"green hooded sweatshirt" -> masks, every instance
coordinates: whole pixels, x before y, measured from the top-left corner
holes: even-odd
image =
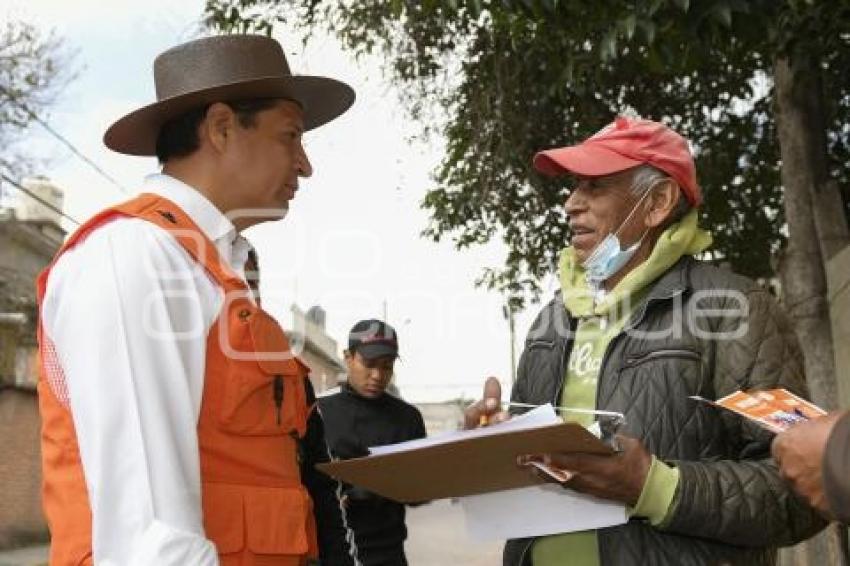
[[[600,367],[608,344],[623,328],[636,307],[645,296],[652,283],[673,266],[682,256],[699,254],[710,246],[712,239],[710,234],[698,227],[698,211],[692,210],[680,221],[672,225],[662,233],[649,258],[626,275],[609,293],[601,292],[595,295],[585,279],[585,271],[576,259],[575,252],[571,247],[565,248],[561,255],[559,270],[563,300],[571,316],[577,319],[576,335],[570,357],[560,405],[568,407],[594,409],[596,405],[596,390]],[[599,557],[595,530],[542,537],[532,547],[532,562],[534,566],[562,566],[568,559],[571,566],[598,566]],[[678,471],[653,457],[651,466],[639,500],[629,514],[648,518],[653,525],[661,525],[668,515],[678,482]],[[594,422],[592,415],[566,413],[565,419],[576,421],[586,426]]]

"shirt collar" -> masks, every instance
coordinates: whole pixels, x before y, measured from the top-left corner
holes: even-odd
[[[361,396],[348,382],[344,382],[340,388],[342,392],[366,403],[378,404],[386,402],[387,396],[389,395],[385,390],[380,396],[373,398],[369,398]]]
[[[176,204],[188,215],[210,240],[215,241],[227,240],[231,244],[237,239],[238,235],[232,222],[211,202],[201,193],[189,185],[169,175],[161,173],[146,176],[144,183],[144,192],[153,193],[168,199]]]

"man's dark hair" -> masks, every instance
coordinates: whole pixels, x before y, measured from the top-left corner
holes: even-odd
[[[189,111],[165,123],[158,134],[156,145],[156,154],[160,164],[164,164],[170,159],[188,156],[198,149],[200,145],[198,134],[198,127],[205,116],[210,105],[206,105]],[[274,98],[262,98],[223,102],[233,109],[241,126],[246,128],[255,127],[257,113],[272,108],[282,99]]]

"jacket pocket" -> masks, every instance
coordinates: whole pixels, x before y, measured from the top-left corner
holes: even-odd
[[[686,349],[659,349],[627,357],[620,369],[625,369],[637,366],[655,360],[673,359],[674,358],[685,360],[691,360],[700,363],[702,362],[702,357],[700,353],[694,350]]]
[[[705,383],[703,361],[702,356],[698,351],[686,348],[661,348],[661,349],[646,351],[627,356],[620,366],[618,374],[619,379],[629,378],[648,381],[662,384],[664,391],[675,392],[674,398],[682,397],[682,401],[691,395],[703,395],[708,393],[702,390]]]
[[[530,350],[533,349],[547,349],[551,350],[555,345],[555,340],[549,341],[536,339],[526,341],[525,348]]]

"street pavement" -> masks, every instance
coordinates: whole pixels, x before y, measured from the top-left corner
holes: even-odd
[[[47,565],[48,559],[49,546],[45,544],[4,551],[0,551],[0,566],[38,566]]]
[[[463,512],[459,504],[453,504],[448,500],[440,500],[429,504],[414,508],[409,508],[407,514],[407,523],[409,534],[406,546],[406,552],[410,566],[501,566],[501,557],[502,541],[490,542],[479,542],[470,539],[466,533]]]
[[[484,543],[470,540],[466,534],[462,509],[448,500],[441,500],[422,506],[408,509],[407,522],[409,533],[406,550],[410,566],[497,566],[501,564],[501,542]],[[0,552],[0,566],[41,566],[47,564],[48,546],[42,545],[8,551]]]

